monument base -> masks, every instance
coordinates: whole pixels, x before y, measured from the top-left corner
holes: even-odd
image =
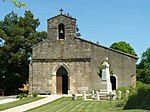
[[[107,81],[102,81],[101,83],[101,87],[99,95],[100,95],[100,99],[108,99],[108,96],[111,92],[112,94],[112,87],[111,82]]]

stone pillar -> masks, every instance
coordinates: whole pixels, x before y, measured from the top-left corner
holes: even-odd
[[[72,94],[71,87],[71,78],[68,73],[68,94],[71,95]]]
[[[100,92],[96,91],[96,98],[94,99],[99,100],[100,100],[99,93]]]
[[[107,61],[108,61],[108,58],[106,58],[102,65],[102,81],[110,81],[110,75],[109,68],[110,66]]]
[[[128,97],[129,95],[129,90],[126,90],[125,96]]]
[[[112,86],[110,80],[110,73],[109,68],[110,66],[107,61],[108,61],[108,58],[106,58],[102,65],[102,75],[101,88],[100,92],[108,94],[111,92],[112,92]]]
[[[117,96],[118,100],[121,100],[122,96],[122,92],[120,91],[118,91],[118,95]]]
[[[117,99],[117,95],[115,90],[113,90],[113,95],[114,93],[113,100],[115,100]]]
[[[29,65],[29,93],[27,94],[31,94],[29,95],[33,94],[33,64],[31,62]]]
[[[86,100],[86,93],[87,92],[83,91],[82,100]]]
[[[94,90],[92,90],[92,97],[91,95],[92,100],[95,99]]]

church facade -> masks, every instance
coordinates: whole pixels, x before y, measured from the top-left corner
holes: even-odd
[[[69,16],[63,15],[62,13],[58,15],[47,20],[48,26],[47,28],[48,32],[48,40],[41,42],[33,47],[32,50],[33,51],[32,62],[29,69],[29,83],[30,87],[29,90],[29,94],[32,94],[34,92],[41,94],[79,94],[83,91],[101,90],[101,77],[98,75],[99,67],[102,63],[106,57],[107,57],[113,71],[113,73],[110,77],[113,90],[117,89],[119,87],[131,86],[135,86],[136,78],[136,64],[137,57],[132,55],[115,50],[86,40],[78,37],[76,35],[77,30],[76,19]]]

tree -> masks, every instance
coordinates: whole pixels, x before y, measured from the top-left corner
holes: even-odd
[[[2,0],[3,2],[10,1],[17,7],[20,8],[21,7],[25,7],[26,9],[27,5],[25,2],[19,2],[16,0]]]
[[[13,12],[5,16],[4,20],[0,21],[0,80],[1,84],[0,85],[0,89],[5,89],[5,93],[10,93],[17,92],[18,88],[22,86],[23,83],[27,83],[25,82],[28,81],[29,73],[28,75],[29,69],[29,64],[31,59],[30,59],[32,54],[31,49],[31,47],[41,41],[45,40],[47,36],[47,33],[45,32],[37,32],[36,29],[40,24],[39,19],[35,19],[33,13],[32,15],[31,11],[27,11],[24,13],[24,17],[18,17],[18,15]]]
[[[143,53],[141,58],[141,62],[137,65],[137,80],[138,80],[144,83],[149,84],[150,84],[150,48],[149,48],[144,52]]]
[[[119,42],[116,42],[111,45],[110,48],[124,52],[132,55],[137,56],[137,55],[134,50],[130,45],[130,44],[123,41]]]

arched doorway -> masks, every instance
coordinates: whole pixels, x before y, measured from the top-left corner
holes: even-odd
[[[112,85],[112,90],[116,90],[116,77],[114,76],[110,76],[110,80]]]
[[[56,75],[56,84],[57,94],[68,94],[68,73],[66,69],[62,66],[57,70]]]

